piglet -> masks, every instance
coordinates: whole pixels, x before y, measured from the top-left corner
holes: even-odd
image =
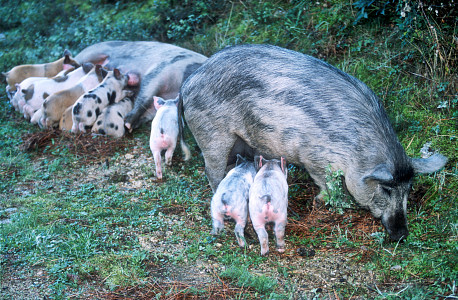
[[[128,86],[128,82],[131,78],[129,73],[124,75],[117,69],[109,72],[101,83],[93,89],[80,96],[73,106],[72,113],[72,121],[73,123],[71,131],[75,133],[79,131],[86,132],[86,130],[91,129],[97,118],[101,113],[104,108],[117,102],[126,97],[132,96],[133,92],[129,90],[123,90]]]
[[[96,134],[101,134],[118,138],[119,138],[125,135],[124,118],[127,113],[131,111],[133,107],[133,102],[130,97],[126,97],[117,103],[110,105],[103,109],[92,128],[92,132]]]
[[[269,252],[268,241],[268,235],[265,227],[266,223],[273,222],[276,239],[277,251],[281,253],[285,251],[285,247],[284,234],[287,221],[288,192],[287,177],[287,167],[285,159],[278,160],[274,159],[270,160],[266,160],[261,156],[255,156],[255,166],[258,171],[255,177],[249,193],[249,214],[254,228],[258,236],[261,246],[261,255],[265,255]]]
[[[236,167],[229,171],[225,178],[220,182],[211,202],[211,212],[213,223],[211,234],[214,235],[218,235],[224,228],[224,218],[231,218],[236,222],[235,229],[235,235],[240,248],[245,246],[244,230],[247,222],[249,192],[255,176],[256,172],[253,162],[249,162],[241,156],[237,155]]]
[[[173,100],[165,100],[159,97],[154,96],[154,105],[157,112],[155,117],[152,122],[150,140],[150,148],[153,154],[156,168],[156,175],[159,180],[162,180],[161,157],[161,151],[166,149],[165,157],[166,163],[169,167],[172,162],[172,158],[176,145],[179,131],[178,126],[178,110],[177,112],[178,97]],[[186,144],[181,139],[181,147],[185,156],[184,160],[188,160],[190,157],[190,151]]]

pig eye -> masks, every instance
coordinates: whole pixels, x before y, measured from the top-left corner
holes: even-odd
[[[389,196],[391,195],[392,189],[387,187],[382,186],[381,188],[383,192]]]

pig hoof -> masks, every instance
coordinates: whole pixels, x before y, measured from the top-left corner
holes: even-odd
[[[285,248],[281,247],[283,248],[277,248],[277,251],[280,253],[284,253],[285,252]]]

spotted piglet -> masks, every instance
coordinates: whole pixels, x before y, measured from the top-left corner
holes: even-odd
[[[267,160],[260,156],[255,156],[255,166],[258,171],[250,190],[249,201],[249,212],[252,223],[261,245],[261,255],[265,255],[269,252],[268,241],[268,235],[265,227],[266,223],[274,222],[274,231],[276,238],[277,252],[285,252],[285,247],[284,234],[287,221],[288,191],[287,178],[287,168],[286,161],[282,157],[280,161],[275,159]]]
[[[125,132],[124,122],[124,118],[128,112],[132,111],[133,105],[133,101],[128,96],[117,103],[110,105],[103,109],[101,114],[97,118],[96,122],[92,128],[93,133],[101,134],[119,138],[123,136]]]
[[[161,157],[161,152],[166,149],[165,156],[166,163],[169,167],[172,162],[172,158],[176,145],[179,131],[178,126],[178,112],[177,110],[178,98],[171,100],[165,100],[159,97],[154,96],[154,106],[157,112],[152,122],[150,140],[150,148],[153,154],[156,168],[156,175],[159,180],[162,180]],[[181,147],[185,156],[184,160],[188,160],[190,157],[190,150],[181,138]]]
[[[253,162],[248,161],[239,155],[237,155],[236,167],[229,171],[225,178],[220,182],[211,202],[211,213],[213,222],[212,235],[218,235],[224,228],[224,218],[232,218],[236,222],[235,229],[235,235],[240,248],[245,246],[244,230],[247,222],[249,192],[255,176],[256,174],[256,170]]]
[[[105,78],[98,86],[81,96],[74,104],[72,110],[72,119],[73,123],[71,131],[75,133],[79,131],[86,132],[86,130],[90,130],[92,126],[104,108],[117,102],[126,97],[131,96],[132,92],[124,89],[127,85],[129,80],[129,75],[122,75],[118,69],[114,69],[113,71],[109,71]]]

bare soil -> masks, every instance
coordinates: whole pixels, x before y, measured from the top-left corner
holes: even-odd
[[[331,212],[325,208],[315,209],[310,204],[318,191],[312,182],[300,183],[304,192],[294,199],[290,199],[289,220],[286,236],[287,248],[283,255],[275,252],[272,246],[267,261],[248,271],[254,274],[268,276],[277,280],[280,287],[280,292],[291,293],[295,299],[310,299],[318,296],[327,299],[340,299],[338,292],[343,287],[350,293],[349,298],[362,299],[376,297],[378,289],[402,289],[406,284],[384,282],[372,271],[365,268],[365,264],[374,252],[370,248],[370,234],[382,230],[381,223],[364,210],[348,210],[342,215]],[[91,281],[75,278],[87,291],[83,294],[73,295],[68,298],[81,299],[151,299],[157,297],[163,299],[208,299],[210,294],[213,299],[257,298],[255,291],[237,286],[234,282],[219,275],[226,267],[218,262],[216,257],[204,260],[185,260],[179,265],[168,263],[146,265],[150,275],[147,283],[111,291],[104,286],[101,278],[95,278]],[[150,188],[157,183],[155,177],[145,175],[141,167],[155,165],[152,156],[145,145],[148,141],[129,138],[118,140],[100,138],[94,143],[94,137],[82,135],[76,138],[63,135],[59,137],[55,131],[37,133],[24,137],[23,150],[40,149],[52,145],[51,140],[58,139],[81,157],[81,163],[88,165],[83,175],[77,168],[68,173],[75,187],[85,183],[92,183],[102,188],[105,184],[116,182],[119,189],[131,189]],[[33,266],[13,267],[7,260],[1,284],[0,299],[48,299],[50,278],[45,269]],[[174,233],[158,231],[147,235],[137,235],[138,242],[145,250],[157,255],[172,255],[187,245],[185,241],[171,245],[163,241],[163,237]],[[178,208],[163,212],[171,223],[201,231],[209,231],[208,226],[194,219],[190,220],[183,208]],[[360,246],[356,248],[343,247],[331,248],[336,242],[329,243],[338,233],[347,237],[351,241],[357,241]],[[259,245],[254,231],[249,224],[246,235],[249,246],[247,251],[259,252]],[[40,181],[17,186],[16,193],[26,195],[35,192]],[[232,244],[235,251],[240,251],[232,234],[226,234],[225,239],[219,238],[215,246],[220,247],[224,244]],[[307,238],[316,240],[319,245],[315,247],[303,247],[296,241]],[[112,159],[113,152],[121,147],[127,147],[127,152],[117,159]],[[38,155],[34,161],[39,164],[47,155]],[[321,234],[324,227],[334,234],[328,236]],[[232,233],[234,224],[227,224],[227,231]],[[295,242],[289,241],[288,237],[296,237]],[[309,228],[319,228],[316,233]],[[13,254],[8,260],[15,261]],[[179,158],[174,159],[174,163],[179,163]],[[206,215],[198,217],[202,219],[210,216]]]

